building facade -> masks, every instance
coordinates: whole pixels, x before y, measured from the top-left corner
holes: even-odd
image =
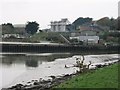
[[[70,37],[70,39],[77,39],[78,41],[82,41],[83,43],[92,44],[98,44],[99,42],[99,36],[77,36],[75,37]]]
[[[67,32],[66,27],[66,26],[70,24],[70,23],[67,18],[63,19],[59,20],[61,21],[52,21],[50,27],[51,25],[50,31],[55,32]]]

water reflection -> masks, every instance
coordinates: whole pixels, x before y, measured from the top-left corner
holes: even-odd
[[[17,55],[19,54],[3,54],[2,61],[3,62],[0,62],[1,63],[2,63],[3,68],[5,66],[9,66],[9,67],[13,65],[20,65],[21,64],[26,66],[27,67],[35,67],[36,68],[37,67],[44,62],[49,62],[53,61],[58,58],[63,58],[68,57],[73,55],[69,54],[57,54],[45,55],[41,54],[43,55],[39,55],[35,54],[37,55],[33,54],[34,55],[30,54],[23,54],[25,55],[21,54]]]
[[[38,67],[38,61],[33,59],[29,60],[27,60],[25,61],[25,65],[28,67]]]
[[[36,71],[37,73],[37,68],[38,70],[42,65],[40,64],[44,64],[43,63],[47,65],[48,63],[46,62],[51,62],[55,60],[56,59],[61,58],[65,58],[72,57],[74,55],[82,55],[80,54],[86,55],[84,54],[88,55],[88,53],[55,53],[49,54],[51,53],[41,54],[42,53],[36,54],[34,53],[30,54],[32,53],[19,54],[13,53],[15,54],[11,53],[7,54],[9,53],[5,54],[1,54],[3,55],[1,56],[0,57],[1,58],[3,59],[0,59],[0,69],[2,72],[2,80],[1,79],[0,81],[2,81],[2,84],[5,87],[7,85],[9,86],[10,83],[12,83],[12,81],[16,80],[17,77],[23,75],[25,75],[23,74],[27,72],[29,73],[31,71],[35,71],[35,74],[39,75],[37,76],[44,74],[48,72],[49,73],[54,72],[54,71],[56,68],[56,66],[54,70],[53,68],[52,71],[47,70],[49,71],[47,71],[42,68],[42,69],[39,70],[43,71],[42,70],[47,72],[42,73],[44,72],[41,73],[43,74],[37,74]],[[32,74],[28,74],[28,76],[30,75]],[[93,54],[91,53],[90,53],[91,55]],[[57,67],[59,65],[58,63]],[[93,53],[96,54],[98,53]],[[26,79],[26,74],[25,77]],[[64,63],[63,61],[62,63]],[[55,73],[57,73],[56,71]],[[59,71],[58,72],[59,74]]]
[[[55,60],[56,59],[61,58],[65,58],[70,57],[74,55],[81,55],[81,54],[85,55],[88,54],[86,55],[91,54],[98,54],[98,53],[94,53],[84,52],[83,53],[79,54],[81,53],[41,53],[37,54],[33,53],[13,53],[15,54],[11,53],[7,54],[9,53],[3,54],[2,55],[0,58],[2,58],[2,60],[0,60],[0,66],[2,63],[3,68],[4,66],[11,67],[13,66],[11,65],[17,65],[15,66],[20,65],[25,65],[25,67],[36,67],[34,68],[40,67],[38,66],[44,62],[50,62]],[[108,53],[109,52],[104,52],[104,53]],[[103,54],[103,52],[101,53]],[[100,54],[100,51],[99,53]]]

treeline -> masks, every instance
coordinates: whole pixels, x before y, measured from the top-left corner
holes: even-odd
[[[106,26],[110,28],[110,30],[120,30],[120,17],[117,18],[117,19],[105,17],[103,18],[102,18],[96,22],[97,24],[102,26]]]
[[[107,27],[111,30],[120,30],[120,18],[119,16],[116,20],[115,18],[104,17],[98,20],[94,21],[93,20],[92,18],[86,17],[88,18],[79,17],[79,18],[75,20],[72,24],[73,24],[76,30],[78,26],[86,24],[86,25],[90,24],[94,24],[94,23],[101,26],[106,27]]]
[[[1,25],[2,27],[2,34],[22,34],[27,33],[31,35],[35,34],[39,28],[39,24],[35,21],[33,22],[27,22],[26,26],[24,27],[13,27],[15,26],[11,23],[5,23]],[[0,28],[0,30],[1,30],[1,29]]]
[[[91,24],[95,23],[100,26],[107,27],[109,27],[110,30],[120,30],[120,18],[119,16],[116,20],[115,18],[104,17],[98,20],[94,21],[93,20],[93,19],[88,17],[86,18],[80,17],[76,19],[72,24],[73,25],[75,30],[76,30],[78,26],[86,24],[87,26],[87,24]],[[7,34],[5,33],[9,34],[18,32],[18,34],[21,29],[22,34],[23,33],[27,33],[31,35],[35,34],[39,29],[39,24],[35,21],[33,22],[27,22],[27,23],[24,28],[20,29],[16,28],[18,29],[16,29],[12,23],[5,23],[1,25],[2,27],[2,29],[1,28],[0,30],[2,30],[2,35],[3,34]]]
[[[10,33],[14,33],[15,32],[14,25],[13,27],[12,23],[8,23],[6,24],[2,24],[2,33],[4,34],[5,33],[9,34]]]
[[[86,18],[80,17],[76,19],[72,24],[76,30],[80,25],[81,25],[89,23],[93,23],[92,22],[93,19],[88,17]]]

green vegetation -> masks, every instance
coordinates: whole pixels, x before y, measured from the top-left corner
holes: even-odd
[[[25,28],[26,32],[31,35],[35,34],[39,28],[39,24],[35,21],[33,22],[28,22]]]
[[[76,19],[73,23],[73,24],[76,30],[78,27],[78,26],[83,25],[83,24],[92,22],[92,18],[87,17],[87,18],[80,17]]]
[[[118,88],[118,83],[120,86],[120,82],[118,82],[118,65],[120,66],[120,64],[115,64],[104,68],[102,68],[98,69],[94,71],[89,71],[91,72],[86,73],[76,76],[68,81],[65,82],[55,87],[56,88],[68,88],[66,89],[71,88]]]
[[[102,26],[109,27],[111,31],[112,30],[118,30],[118,17],[117,19],[106,17],[104,17],[102,18],[98,20],[97,19],[97,24]]]
[[[112,43],[110,44],[114,43],[118,43],[118,41],[120,37],[120,32],[105,32],[103,33],[105,34],[100,37],[107,43]]]
[[[21,36],[26,37],[23,39],[17,38],[11,37],[13,38],[9,37],[5,38],[4,36],[2,39],[4,41],[9,41],[26,42],[35,42],[48,41],[58,43],[66,43],[65,40],[59,35],[61,34],[66,38],[69,40],[70,32],[48,32],[40,30],[42,31],[38,33],[36,33],[39,27],[39,25],[36,21],[34,22],[28,22],[26,26],[27,27],[15,27],[12,23],[8,23],[0,25],[3,28],[0,28],[0,30],[2,34],[2,35],[7,34],[19,34]],[[119,40],[120,33],[116,30],[119,30],[120,28],[120,24],[119,26],[120,21],[120,17],[116,18],[116,19],[114,18],[104,17],[98,20],[94,21],[93,20],[93,19],[88,17],[86,18],[81,17],[77,18],[67,29],[73,28],[72,29],[73,32],[79,32],[77,31],[79,26],[82,25],[89,26],[93,24],[95,21],[96,23],[101,29],[99,30],[102,30],[98,33],[97,34],[100,38],[100,40],[101,44],[108,43],[110,45],[117,45]],[[71,40],[70,42],[74,44],[77,44],[81,45],[84,43],[82,42],[78,42],[78,40]],[[111,32],[108,31],[112,30],[111,31]]]
[[[65,43],[65,42],[60,35],[61,34],[65,36],[67,39],[69,37],[70,33],[65,32],[67,33],[63,32],[65,33],[60,32],[62,33],[58,32],[41,32],[36,34],[35,34],[29,39],[32,41],[40,42],[41,41],[47,41],[54,42]]]
[[[8,24],[2,24],[2,34],[6,34],[15,33],[15,31],[14,26],[10,23],[6,23]]]

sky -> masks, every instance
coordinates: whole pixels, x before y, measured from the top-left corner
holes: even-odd
[[[71,23],[75,20],[80,17],[90,17],[94,19],[95,20],[97,20],[103,17],[112,17],[117,18],[118,16],[118,4],[119,0],[0,0],[0,19],[0,24],[3,23],[9,23],[7,22],[14,24],[25,24],[29,21],[35,21],[39,23],[41,29],[42,28],[48,28],[50,24],[51,21],[58,21],[62,18],[68,18]]]

